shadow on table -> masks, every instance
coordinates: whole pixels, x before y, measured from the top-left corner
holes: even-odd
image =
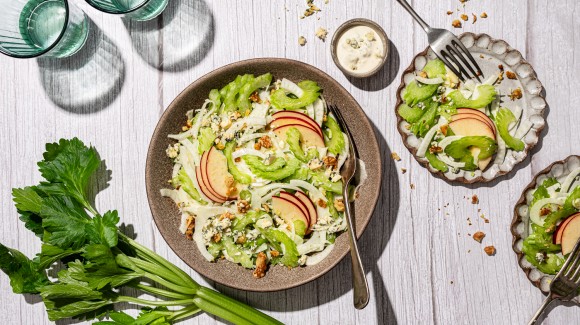
[[[361,78],[347,77],[347,78],[351,84],[360,89],[367,91],[379,91],[389,86],[394,80],[398,73],[400,65],[400,57],[396,46],[389,39],[389,56],[383,68],[373,76],[366,78]]]
[[[378,202],[370,222],[358,242],[363,264],[366,270],[372,295],[368,306],[375,305],[376,313],[377,324],[397,324],[396,317],[383,280],[389,277],[380,272],[379,259],[385,250],[395,226],[398,213],[400,197],[398,174],[387,143],[375,126],[373,125],[374,130],[380,146],[383,172],[383,177]],[[350,258],[346,257],[330,271],[316,280],[295,288],[278,292],[265,293],[240,291],[223,286],[217,285],[218,290],[247,303],[252,306],[267,311],[278,311],[282,312],[303,310],[324,305],[346,294],[352,295],[351,270]],[[305,319],[304,324],[313,323]],[[372,171],[367,171],[370,177],[372,177]],[[355,310],[353,305],[351,310]]]
[[[493,180],[489,182],[485,183],[465,184],[451,181],[444,179],[448,184],[453,185],[458,185],[466,187],[470,189],[477,189],[482,187],[486,187],[490,188],[496,186],[498,183],[512,179],[520,170],[525,168],[531,164],[533,156],[541,150],[543,146],[543,140],[549,132],[549,126],[547,122],[550,112],[550,106],[547,104],[544,113],[545,125],[538,136],[538,141],[536,145],[528,152],[526,158],[521,162],[515,165],[514,168],[505,175],[500,176]],[[544,88],[541,93],[544,98],[546,98],[546,92]],[[535,174],[535,171],[531,170],[532,176]],[[543,168],[546,166],[541,166],[539,167]]]
[[[89,35],[86,44],[79,52],[68,58],[41,58],[37,59],[40,72],[41,83],[50,100],[59,107],[72,113],[85,114],[94,113],[106,108],[116,99],[122,88],[125,77],[125,64],[117,47],[89,18]]]
[[[189,70],[202,61],[213,45],[215,35],[213,14],[204,0],[178,0],[170,1],[167,8],[160,16],[153,20],[142,22],[124,18],[123,22],[129,33],[135,50],[150,66],[162,71],[176,72]]]

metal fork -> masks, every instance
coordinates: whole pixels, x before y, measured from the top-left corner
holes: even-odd
[[[438,29],[430,27],[413,9],[406,0],[397,0],[411,15],[420,25],[427,34],[430,46],[438,58],[442,60],[449,69],[458,76],[461,81],[474,78],[481,82],[480,77],[484,77],[482,71],[473,57],[468,50],[458,38],[452,33],[445,29]]]
[[[330,110],[337,119],[337,122],[347,135],[349,143],[349,157],[342,166],[341,173],[343,184],[343,198],[345,209],[349,238],[351,257],[352,270],[353,294],[354,306],[358,309],[363,309],[368,304],[370,295],[367,280],[358,249],[354,228],[355,220],[350,207],[349,189],[349,185],[356,172],[356,153],[352,136],[339,110],[335,106],[329,105]]]
[[[580,240],[579,240],[572,251],[569,255],[567,260],[560,271],[552,281],[550,287],[550,293],[531,320],[528,325],[538,324],[538,320],[545,310],[554,300],[569,301],[578,295],[578,290],[580,286]]]

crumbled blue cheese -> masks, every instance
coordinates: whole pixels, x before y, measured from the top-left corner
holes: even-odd
[[[264,228],[263,229],[273,226],[273,223],[272,218],[268,217],[264,217],[256,221],[255,225],[260,228]]]
[[[574,201],[573,199],[573,204],[574,208],[579,209],[580,209],[580,199],[575,199]]]
[[[179,156],[179,151],[180,147],[179,143],[174,143],[176,144],[171,145],[170,144],[166,150],[166,155],[170,158],[172,159],[177,158],[178,154]]]
[[[538,263],[543,263],[545,260],[545,255],[542,253],[540,252],[536,254],[535,258]]]
[[[252,230],[247,232],[246,235],[246,239],[249,240],[255,240],[260,234],[259,230],[255,229]]]
[[[308,168],[312,170],[316,170],[322,167],[323,165],[323,163],[321,159],[317,158],[312,158],[308,163]]]

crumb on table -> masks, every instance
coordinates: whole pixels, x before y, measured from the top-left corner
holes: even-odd
[[[304,36],[300,36],[298,40],[298,44],[301,46],[304,46],[307,42],[305,37]]]
[[[392,159],[396,161],[401,161],[401,159],[399,155],[397,154],[399,153],[393,152],[391,154]]]
[[[471,199],[471,203],[474,204],[479,204],[479,199],[477,195],[475,194],[474,194]]]
[[[513,101],[518,100],[516,99],[520,99],[524,96],[523,95],[521,88],[517,87],[519,88],[514,89],[509,96],[509,98]]]
[[[484,249],[485,253],[489,256],[491,256],[495,255],[496,251],[495,247],[491,245],[492,246],[486,246]]]
[[[461,28],[462,26],[462,24],[460,20],[458,19],[456,19],[452,21],[452,26],[455,28]]]
[[[477,232],[473,234],[473,239],[478,242],[481,243],[483,239],[486,235],[486,234],[480,231]]]
[[[512,79],[513,80],[517,79],[517,78],[515,73],[511,71],[506,71],[505,74],[508,79]]]
[[[318,27],[315,33],[316,37],[318,37],[320,40],[325,41],[328,33],[327,29],[320,27]]]

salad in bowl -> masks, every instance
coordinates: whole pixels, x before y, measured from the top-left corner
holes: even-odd
[[[202,256],[208,261],[224,259],[253,270],[254,278],[264,277],[269,265],[283,265],[290,268],[318,264],[332,251],[335,239],[346,227],[341,177],[338,170],[349,157],[348,139],[333,116],[328,111],[317,82],[306,80],[296,83],[286,79],[273,81],[270,73],[258,76],[240,75],[221,89],[212,89],[201,108],[187,112],[181,133],[168,136],[176,141],[167,148],[166,153],[173,163],[173,173],[169,182],[173,188],[162,189],[161,194],[172,199],[181,212],[181,225],[179,230],[189,239],[193,240]]]
[[[514,236],[514,250],[518,255],[520,264],[530,279],[545,292],[548,292],[550,279],[561,270],[568,256],[580,238],[580,157],[572,156],[563,161],[556,162],[540,173],[532,183],[525,190],[515,208],[515,216],[512,225],[512,232]]]

